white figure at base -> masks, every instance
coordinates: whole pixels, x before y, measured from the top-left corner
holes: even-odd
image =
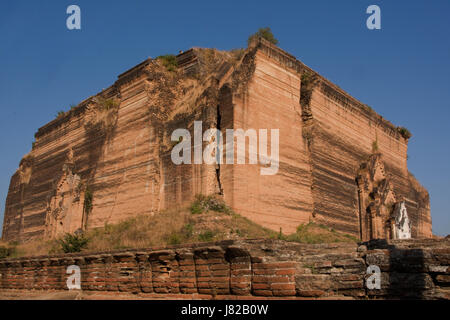
[[[411,223],[408,217],[407,211],[404,200],[403,202],[397,203],[394,214],[395,218],[395,229],[394,231],[395,235],[395,239],[410,239],[411,237]]]

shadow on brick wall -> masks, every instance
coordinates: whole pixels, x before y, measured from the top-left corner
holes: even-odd
[[[379,267],[381,271],[381,289],[368,290],[368,295],[374,298],[403,299],[426,299],[431,293],[434,287],[432,278],[429,274],[424,251],[418,248],[406,248],[393,244],[389,243],[385,240],[375,240],[368,243],[368,250],[366,258],[367,265],[375,265]]]

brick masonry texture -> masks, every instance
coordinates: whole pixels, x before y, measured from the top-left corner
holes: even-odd
[[[66,268],[70,265],[78,265],[81,270],[81,290],[86,291],[111,292],[124,292],[151,296],[157,298],[190,298],[194,297],[235,299],[256,297],[285,299],[292,298],[329,298],[382,299],[403,298],[426,299],[450,299],[450,239],[424,239],[420,240],[375,240],[358,244],[301,244],[276,240],[245,240],[177,246],[159,249],[135,250],[89,254],[79,254],[0,260],[0,290],[68,290],[66,284],[67,279]],[[381,271],[381,289],[369,290],[366,285],[368,265],[377,265]]]
[[[149,59],[120,75],[113,85],[42,127],[36,133],[32,150],[22,160],[11,180],[6,201],[2,236],[3,240],[25,241],[36,238],[52,238],[81,229],[91,229],[139,215],[152,215],[162,210],[185,206],[191,202],[196,194],[220,194],[228,205],[238,213],[265,227],[288,234],[294,232],[299,225],[313,220],[366,241],[375,238],[390,238],[389,220],[394,203],[403,201],[408,211],[414,238],[431,237],[431,220],[428,193],[408,171],[407,162],[408,139],[401,135],[397,127],[283,50],[261,39],[244,50],[241,58],[230,58],[232,53],[196,48],[178,55],[179,73],[169,73],[157,60]],[[203,129],[218,128],[223,132],[227,129],[279,129],[279,169],[276,175],[260,175],[261,165],[210,164],[174,165],[171,160],[171,134],[175,129],[184,128],[193,134],[193,122],[202,120]],[[374,142],[377,146],[377,165],[373,167],[366,163],[374,151]],[[116,108],[105,109],[101,101],[117,100]],[[316,79],[315,86],[309,87],[304,74],[310,74]],[[264,293],[282,293],[291,289],[259,289]],[[164,282],[158,282],[161,290],[177,290],[164,287]],[[91,198],[86,198],[86,190],[90,190]],[[365,173],[360,171],[361,166],[368,168]]]

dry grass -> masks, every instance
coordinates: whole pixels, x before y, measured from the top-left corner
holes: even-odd
[[[159,56],[155,59],[159,61],[160,61],[163,66],[167,69],[167,71],[173,72],[177,70],[178,65],[177,60],[175,55],[171,54],[169,54],[165,55]]]
[[[216,241],[230,239],[255,238],[277,238],[277,233],[262,227],[251,221],[237,214],[211,211],[207,213],[197,214],[192,214],[189,208],[178,210],[171,210],[158,213],[152,216],[144,215],[131,218],[116,224],[107,224],[103,227],[88,231],[85,235],[89,240],[87,248],[83,252],[109,251],[118,249],[158,247],[177,244]],[[9,258],[63,253],[57,239],[48,241],[39,240],[17,245],[9,243],[0,243],[0,246],[13,247],[15,252]]]
[[[283,238],[288,241],[291,241],[303,243],[329,243],[344,242],[355,243],[359,241],[358,239],[348,234],[338,232],[333,229],[326,226],[312,222],[300,225],[295,233]]]
[[[91,230],[85,233],[85,237],[89,240],[88,245],[82,252],[90,252],[107,251],[130,248],[146,248],[189,243],[218,241],[225,240],[275,238],[304,243],[351,242],[357,242],[358,240],[349,235],[340,233],[326,227],[313,223],[299,226],[297,232],[288,236],[265,228],[229,210],[222,212],[210,211],[192,214],[191,207],[177,210],[170,210],[151,215],[144,215],[131,218],[116,224],[107,224],[103,227]],[[8,257],[32,256],[62,253],[62,249],[57,239],[49,241],[35,241],[18,245],[4,243],[0,245],[14,247],[14,253]]]
[[[57,243],[53,240],[54,241],[38,240],[29,241],[24,243],[18,244],[4,241],[0,241],[0,247],[12,248],[10,254],[7,258],[14,258],[26,256],[38,256],[50,254],[59,252],[58,251]]]
[[[188,219],[188,211],[180,210],[170,210],[158,213],[152,216],[147,215],[143,215],[128,219],[117,224],[107,224],[102,228],[98,228],[88,232],[87,236],[89,240],[88,250],[97,251],[103,251],[127,248],[140,248],[156,246],[161,246],[167,244],[167,240],[171,234],[180,230],[184,225]]]
[[[87,236],[90,240],[88,247],[88,251],[104,251],[128,248],[137,248],[156,247],[186,243],[204,242],[215,241],[230,239],[253,238],[265,238],[277,236],[275,232],[266,229],[236,214],[231,214],[211,211],[207,213],[193,215],[189,210],[184,209],[177,211],[167,211],[156,214],[153,216],[140,216],[132,218],[115,225],[106,225],[105,227],[90,231]]]

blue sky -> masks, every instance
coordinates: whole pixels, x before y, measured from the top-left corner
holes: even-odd
[[[118,75],[146,58],[180,51],[195,46],[229,49],[246,46],[247,37],[260,27],[271,26],[280,46],[397,125],[407,126],[414,135],[409,144],[409,169],[430,192],[433,230],[438,235],[450,234],[450,189],[449,150],[450,132],[447,122],[450,115],[450,0],[421,1],[335,0],[298,1],[247,1],[175,1],[91,1],[76,0],[68,1],[4,1],[0,4],[0,151],[0,218],[2,223],[4,206],[11,175],[15,172],[22,156],[29,152],[37,129],[54,118],[58,110],[64,110],[112,84]],[[82,30],[69,31],[66,27],[66,8],[73,3],[81,7]],[[367,30],[366,25],[366,9],[371,3],[381,7],[381,30]]]

